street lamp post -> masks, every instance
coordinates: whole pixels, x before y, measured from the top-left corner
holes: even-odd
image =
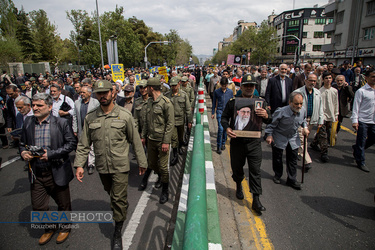
[[[166,45],[172,43],[169,41],[152,41],[154,42],[150,42],[145,48],[145,55],[144,59],[145,65],[145,69],[147,69],[147,48],[152,44],[162,44]]]
[[[98,0],[96,0],[96,4],[97,20],[98,24],[99,38],[99,42],[100,46],[101,58],[102,68],[104,71],[104,61],[103,57],[102,42],[101,37],[100,22],[99,17],[98,4]]]
[[[284,35],[277,38],[292,37],[298,40],[298,46],[295,52],[295,60],[294,58],[295,65],[297,65],[299,61],[300,55],[301,39],[294,35]],[[298,49],[298,54],[297,52]]]

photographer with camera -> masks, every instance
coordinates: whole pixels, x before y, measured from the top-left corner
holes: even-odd
[[[32,105],[34,115],[26,118],[23,125],[20,142],[20,148],[21,156],[24,160],[29,162],[29,173],[32,207],[34,211],[49,211],[49,198],[52,197],[58,206],[58,211],[71,211],[71,200],[70,196],[69,183],[74,177],[69,157],[69,153],[76,149],[77,144],[77,140],[73,133],[72,127],[67,120],[51,115],[53,101],[50,95],[44,93],[40,93],[33,96]],[[56,226],[55,229],[47,229],[39,240],[40,245],[46,244],[52,237],[56,230]],[[70,231],[69,227],[64,227],[60,232],[55,243],[62,243],[68,238]]]

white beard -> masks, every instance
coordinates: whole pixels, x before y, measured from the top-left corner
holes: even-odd
[[[243,130],[245,126],[249,123],[250,117],[250,116],[247,118],[242,118],[239,116],[236,117],[236,121],[235,123],[237,127],[238,130]]]

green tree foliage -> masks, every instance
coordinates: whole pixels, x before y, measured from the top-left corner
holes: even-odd
[[[17,38],[8,37],[5,39],[0,39],[0,65],[4,65],[9,62],[18,62],[22,61],[23,58],[22,53],[22,49],[18,42]]]
[[[16,38],[17,38],[22,49],[22,55],[24,59],[25,62],[31,62],[32,60],[37,58],[37,54],[35,50],[35,46],[34,41],[30,27],[30,21],[28,17],[27,13],[24,12],[23,7],[20,12],[17,15],[17,27]]]
[[[56,47],[55,48],[56,40],[56,28],[49,20],[45,11],[41,9],[39,10],[30,12],[29,16],[30,15],[32,31],[33,39],[35,43],[36,56],[36,60],[41,61],[52,61],[57,54]]]
[[[227,61],[227,55],[231,54],[239,55],[248,54],[243,51],[245,50],[249,51],[251,48],[251,53],[250,64],[263,64],[268,61],[272,60],[276,52],[277,45],[277,41],[271,38],[276,37],[276,30],[272,27],[268,26],[267,22],[263,21],[259,28],[251,27],[244,31],[242,35],[234,42],[230,45],[224,48],[220,51],[216,53],[212,60],[212,63],[219,64],[223,61]]]
[[[0,26],[1,36],[4,37],[15,37],[17,28],[17,14],[18,10],[15,8],[14,3],[10,0],[0,0]]]

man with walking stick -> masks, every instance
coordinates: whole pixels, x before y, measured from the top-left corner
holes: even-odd
[[[276,185],[281,183],[280,179],[283,174],[283,164],[282,160],[283,150],[286,149],[287,177],[286,185],[287,185],[297,190],[301,190],[301,185],[296,178],[297,174],[296,170],[298,149],[300,146],[300,141],[298,133],[298,127],[303,127],[302,135],[307,136],[309,133],[308,127],[306,121],[306,112],[303,106],[303,97],[301,93],[294,92],[289,95],[289,105],[284,107],[278,108],[273,115],[273,120],[267,127],[265,130],[266,138],[267,143],[272,145],[272,164],[275,175],[273,180]]]

